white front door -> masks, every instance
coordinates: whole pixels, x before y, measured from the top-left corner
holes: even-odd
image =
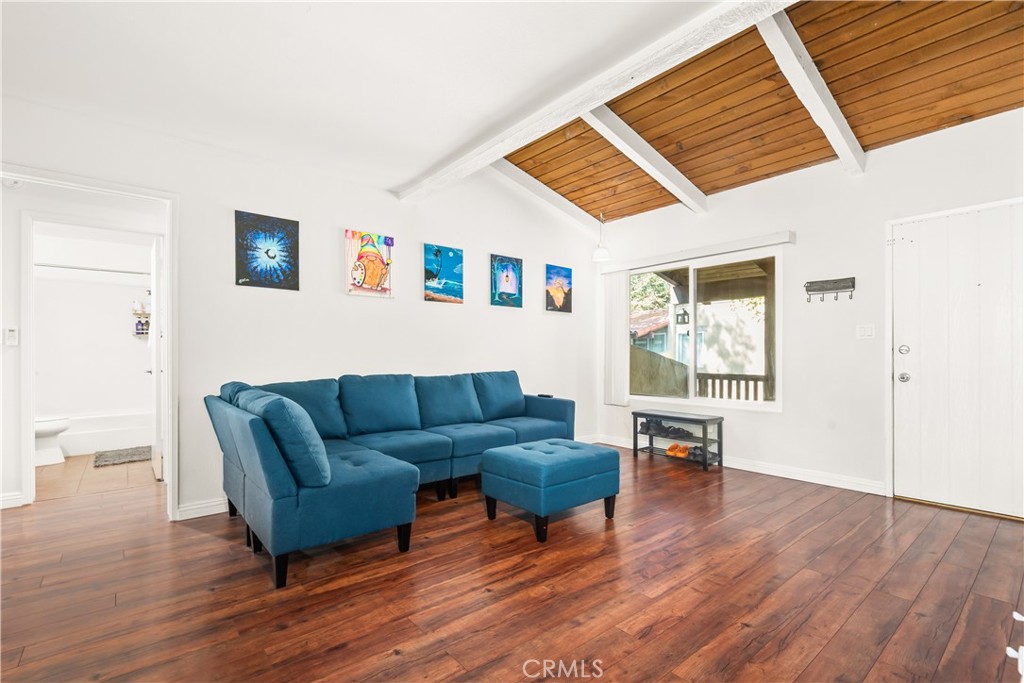
[[[893,360],[894,495],[1020,517],[1024,515],[1024,442],[1022,438],[1022,271],[1022,204],[1017,202],[896,224],[893,230]]]

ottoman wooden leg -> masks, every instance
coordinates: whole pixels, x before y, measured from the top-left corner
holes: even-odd
[[[252,548],[252,552],[255,554],[259,553],[263,550],[263,546],[262,542],[255,533],[251,533]]]
[[[458,479],[454,477],[448,481],[448,493],[450,498],[454,499],[458,497]]]
[[[488,496],[484,498],[486,503],[487,516],[489,520],[494,520],[496,517],[496,499]]]
[[[228,511],[229,517],[234,517],[238,515],[237,507],[232,503],[229,498],[228,503]]]
[[[548,516],[535,515],[535,534],[538,542],[546,542],[548,529]]]
[[[252,534],[251,529],[247,523],[245,531],[246,536],[245,540],[245,544],[247,548],[252,548]]]
[[[612,495],[604,498],[604,502],[605,512],[606,518],[610,519],[614,519],[614,513],[616,496]]]
[[[436,493],[438,501],[444,501],[446,497],[447,489],[447,481],[439,481],[435,483],[436,489]]]

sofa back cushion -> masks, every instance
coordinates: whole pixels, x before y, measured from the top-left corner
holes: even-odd
[[[269,429],[296,482],[301,487],[321,487],[330,483],[331,475],[324,445],[308,413],[296,402],[283,396],[255,388],[242,391],[237,394],[238,407],[262,418]]]
[[[339,380],[342,409],[351,435],[404,430],[417,430],[421,428],[420,415],[413,376],[409,374],[384,374],[367,376],[343,375]]]
[[[474,385],[472,376],[468,374],[450,376],[415,377],[415,388],[418,400],[421,423],[424,429],[436,426],[465,423],[483,422],[483,416]]]
[[[525,415],[526,404],[524,395],[520,385],[518,374],[514,371],[474,373],[473,379],[484,421],[513,417],[517,417]]]
[[[220,391],[220,398],[226,402],[237,407],[237,395],[242,391],[253,388],[252,386],[246,383],[237,381],[232,381],[221,386]]]
[[[348,431],[340,402],[338,381],[333,378],[302,381],[284,382],[262,385],[257,388],[281,395],[299,404],[309,415],[321,439],[346,438]]]

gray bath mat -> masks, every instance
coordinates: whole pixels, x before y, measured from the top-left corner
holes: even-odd
[[[152,460],[151,445],[131,448],[96,452],[94,460],[94,468],[102,467],[127,463]]]

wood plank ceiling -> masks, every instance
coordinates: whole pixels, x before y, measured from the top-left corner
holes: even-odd
[[[1024,2],[895,2],[814,0],[791,6],[786,12],[863,149],[869,150],[987,116],[1024,106]],[[837,158],[835,153],[786,80],[756,28],[751,28],[608,102],[607,106],[706,194],[713,194]],[[579,118],[507,156],[508,160],[594,217],[615,220],[677,203],[677,199]]]

